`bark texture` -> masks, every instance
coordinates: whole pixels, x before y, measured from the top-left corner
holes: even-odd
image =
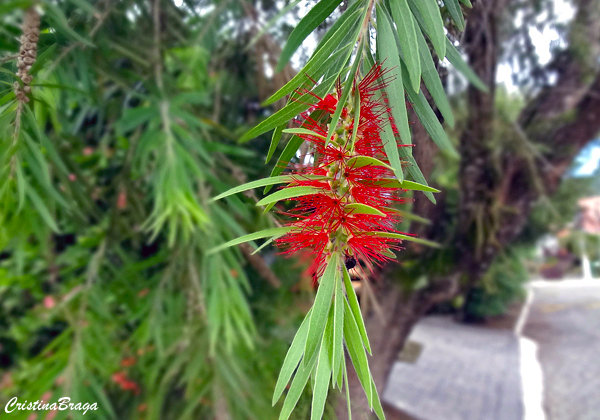
[[[600,73],[598,67],[600,52],[600,3],[596,0],[581,0],[577,1],[578,10],[569,35],[569,48],[559,54],[545,70],[557,75],[556,83],[543,88],[538,96],[523,109],[514,130],[514,142],[527,142],[546,146],[547,152],[536,156],[516,153],[512,150],[504,150],[498,170],[492,162],[494,152],[490,143],[494,131],[493,123],[495,114],[493,83],[495,77],[498,52],[497,24],[508,2],[493,2],[488,0],[479,2],[469,16],[470,23],[464,36],[471,66],[491,89],[487,94],[470,87],[468,95],[469,120],[461,138],[461,148],[459,230],[456,240],[464,291],[478,282],[499,253],[521,232],[534,203],[541,194],[552,194],[557,188],[563,175],[580,149],[600,132],[599,105]]]

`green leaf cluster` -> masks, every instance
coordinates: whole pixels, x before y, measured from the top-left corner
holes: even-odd
[[[253,289],[263,292],[271,287],[247,264],[248,260],[237,247],[211,254],[207,251],[259,227],[269,227],[252,201],[234,196],[213,203],[209,198],[240,183],[239,176],[253,175],[252,161],[257,152],[237,145],[240,112],[216,113],[215,108],[228,108],[249,94],[245,79],[227,66],[246,42],[220,30],[231,20],[241,19],[244,12],[239,4],[227,6],[228,13],[211,7],[160,1],[159,35],[154,39],[153,2],[135,1],[99,3],[76,0],[68,2],[38,2],[43,13],[37,60],[30,70],[34,77],[29,104],[19,103],[12,92],[17,61],[9,58],[18,50],[19,25],[24,9],[33,3],[19,0],[2,6],[0,52],[0,93],[0,354],[12,381],[2,395],[19,395],[19,399],[55,401],[66,394],[74,401],[98,401],[99,410],[91,415],[99,419],[174,419],[211,418],[218,409],[234,418],[271,418],[276,412],[268,403],[280,359],[284,357],[285,334],[257,337],[258,329],[266,324],[256,313],[274,317],[275,308],[258,310],[265,297],[250,298]],[[291,301],[287,288],[279,294]]]

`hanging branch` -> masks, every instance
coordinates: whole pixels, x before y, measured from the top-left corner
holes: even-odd
[[[343,356],[345,347],[372,409],[381,420],[385,418],[366,357],[371,350],[358,302],[347,270],[362,263],[370,273],[374,265],[393,260],[403,240],[434,246],[438,244],[395,230],[395,225],[401,220],[391,204],[401,201],[400,193],[407,190],[423,191],[433,203],[435,189],[428,186],[412,155],[405,94],[409,98],[418,117],[436,144],[450,154],[457,154],[420,88],[421,78],[448,123],[453,124],[452,114],[425,38],[429,39],[439,57],[447,57],[469,80],[482,86],[446,37],[438,3],[434,0],[400,0],[386,4],[372,0],[361,0],[349,6],[324,37],[302,70],[267,100],[266,104],[274,103],[288,95],[288,104],[242,136],[243,142],[274,129],[267,160],[272,156],[284,134],[292,135],[269,178],[248,183],[219,195],[216,199],[265,185],[265,193],[278,183],[286,186],[257,202],[268,210],[282,200],[294,201],[297,207],[284,214],[291,219],[285,227],[265,230],[239,238],[215,248],[213,252],[254,239],[269,238],[264,246],[274,241],[286,254],[309,248],[315,258],[312,267],[318,287],[314,303],[292,343],[280,372],[273,398],[274,405],[290,382],[279,420],[288,420],[310,378],[313,390],[311,420],[322,418],[329,387],[349,389],[346,360]],[[300,44],[342,1],[321,0],[293,30],[283,51],[277,69],[282,69]],[[314,150],[313,159],[294,166],[290,175],[280,175],[304,143]],[[457,27],[465,27],[458,0],[447,0],[446,4]],[[371,53],[369,38],[371,25],[377,25],[376,61]],[[413,181],[405,179],[403,168],[406,164]],[[294,127],[285,129],[292,118]]]
[[[31,92],[31,83],[33,78],[29,73],[36,59],[39,36],[40,17],[35,8],[31,7],[25,12],[24,21],[22,27],[22,34],[20,40],[20,47],[19,54],[17,58],[17,66],[18,70],[15,75],[21,80],[14,82],[14,91],[17,101],[17,105],[14,123],[13,143],[12,144],[13,150],[17,145],[20,134],[23,106],[31,100],[28,96]],[[16,168],[17,162],[15,153],[11,158],[11,178]]]

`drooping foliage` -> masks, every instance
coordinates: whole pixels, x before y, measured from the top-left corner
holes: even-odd
[[[458,0],[447,0],[442,8],[436,0],[351,1],[328,30],[301,71],[282,81],[265,104],[288,102],[242,135],[260,114],[253,78],[264,80],[262,55],[245,46],[254,38],[256,48],[265,48],[252,31],[257,7],[253,2],[138,0],[53,2],[19,0],[2,5],[3,20],[0,104],[0,263],[2,314],[3,365],[10,369],[2,381],[3,393],[27,400],[55,401],[66,394],[75,402],[99,402],[94,418],[275,418],[279,410],[269,407],[268,393],[278,399],[292,379],[279,418],[303,415],[293,411],[312,375],[311,418],[323,417],[330,383],[339,388],[347,382],[344,344],[376,415],[385,417],[367,363],[368,340],[347,269],[346,258],[385,260],[399,240],[419,240],[396,232],[394,199],[401,190],[422,191],[434,202],[433,192],[412,156],[407,100],[437,145],[450,154],[456,153],[421,88],[422,82],[450,126],[454,120],[431,54],[446,58],[472,82],[481,84],[446,35],[444,25],[452,21],[459,30],[465,25]],[[255,204],[271,206],[288,198],[299,198],[305,236],[314,220],[338,222],[346,212],[349,220],[330,227],[313,271],[322,274],[314,303],[283,361],[283,341],[292,337],[274,328],[273,302],[297,303],[288,293],[271,290],[260,278],[274,279],[269,264],[240,245],[246,240],[269,238],[290,243],[294,222],[284,227],[257,211]],[[294,28],[275,68],[282,70],[297,48],[331,13],[339,13],[341,1],[320,0]],[[334,182],[302,185],[299,176],[280,175],[308,139],[314,155],[309,176],[330,176]],[[309,215],[306,191],[293,195],[292,189],[316,187],[326,200],[335,188],[354,201]],[[284,135],[291,135],[268,179],[237,187],[248,176],[255,178],[265,170],[256,163],[274,155]],[[274,185],[280,181],[291,185],[260,200],[233,194],[255,187]],[[239,145],[274,130],[268,152],[260,142]],[[337,85],[335,100],[324,107]],[[70,412],[60,412],[54,418],[66,418]],[[347,226],[354,237],[342,236]],[[343,157],[334,160],[335,148]],[[283,278],[290,269],[278,270]]]
[[[99,402],[95,418],[199,418],[221,410],[236,418],[259,418],[272,410],[260,393],[268,393],[271,368],[260,357],[248,357],[268,342],[258,342],[248,293],[258,278],[239,249],[231,249],[209,257],[205,250],[246,232],[247,227],[270,223],[237,197],[209,205],[209,197],[238,183],[257,152],[235,146],[236,130],[243,121],[231,117],[242,112],[215,115],[215,108],[251,101],[256,93],[241,90],[244,81],[231,74],[225,64],[235,49],[244,51],[245,39],[233,37],[224,28],[226,22],[241,18],[241,8],[228,7],[228,18],[210,8],[227,6],[137,1],[56,3],[23,1],[2,5],[4,35],[0,116],[2,172],[0,226],[3,368],[10,368],[3,381],[3,395],[16,395],[22,400],[54,401],[67,394],[73,402]],[[30,29],[30,16],[41,18],[39,33]],[[232,78],[235,83],[214,91]],[[70,412],[60,412],[56,418],[64,418]]]
[[[346,349],[368,400],[369,407],[381,420],[385,417],[365,354],[371,350],[346,263],[360,260],[370,269],[373,262],[392,258],[400,240],[418,240],[395,230],[399,212],[390,207],[398,198],[398,190],[421,190],[435,203],[432,192],[412,156],[406,99],[410,102],[417,116],[435,143],[449,154],[457,154],[421,88],[421,80],[449,125],[454,124],[451,110],[431,55],[447,58],[470,79],[481,86],[481,82],[468,68],[450,40],[446,36],[439,4],[435,1],[416,2],[411,0],[382,3],[368,0],[353,2],[319,43],[314,53],[300,72],[267,100],[267,104],[288,96],[287,105],[242,136],[242,142],[274,129],[267,161],[272,156],[284,132],[292,135],[271,174],[271,178],[233,189],[218,198],[260,186],[267,186],[266,192],[275,184],[288,182],[286,187],[257,202],[270,210],[277,202],[290,199],[297,202],[296,209],[283,214],[293,219],[284,227],[255,233],[215,248],[215,252],[242,241],[258,238],[269,238],[289,252],[310,249],[315,258],[312,269],[319,287],[314,304],[298,332],[283,364],[273,398],[274,403],[280,398],[286,385],[291,382],[279,419],[288,419],[310,378],[313,391],[311,419],[321,418],[329,386],[349,389],[346,362],[342,351]],[[323,0],[314,7],[292,32],[283,51],[278,68],[283,66],[301,42],[338,3]],[[465,27],[459,3],[453,0],[444,3],[458,29]],[[304,144],[310,156],[299,154],[303,161],[287,176],[280,176],[291,159]],[[376,48],[373,52],[368,41],[372,30],[376,35]],[[382,68],[381,60],[388,60],[393,67],[388,72]],[[294,128],[286,129],[294,117],[299,116]],[[406,182],[403,165],[414,180]],[[425,36],[433,46],[430,51]]]

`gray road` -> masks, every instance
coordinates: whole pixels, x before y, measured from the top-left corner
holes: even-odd
[[[534,298],[523,334],[538,343],[540,360],[544,378],[544,407],[548,420],[600,420],[600,279],[597,283],[572,280],[561,282],[536,282],[533,286]]]

